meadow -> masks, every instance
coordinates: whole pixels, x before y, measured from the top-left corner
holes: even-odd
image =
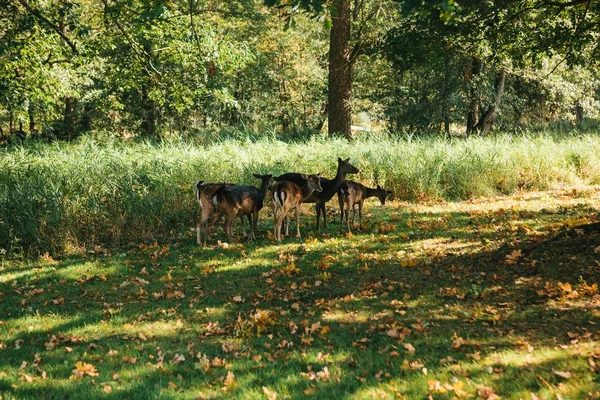
[[[270,173],[276,175],[292,171],[312,173],[322,172],[329,177],[335,175],[337,157],[350,158],[351,163],[360,169],[362,173],[351,178],[368,185],[379,184],[393,192],[396,199],[416,202],[434,200],[459,200],[513,193],[524,190],[543,190],[568,186],[600,184],[600,136],[593,134],[532,134],[500,135],[488,138],[474,137],[467,138],[362,136],[351,143],[342,139],[317,137],[303,141],[289,142],[266,138],[216,139],[210,143],[200,144],[191,140],[174,139],[158,144],[146,142],[99,141],[85,138],[74,144],[35,144],[0,150],[0,248],[13,255],[38,256],[47,252],[51,255],[82,252],[101,246],[121,246],[142,241],[178,239],[194,225],[198,208],[194,198],[194,185],[199,180],[259,185],[252,173]]]
[[[0,262],[0,399],[68,398],[77,399],[116,398],[362,399],[367,398],[600,399],[600,296],[598,292],[600,234],[584,225],[597,222],[600,205],[600,138],[595,135],[531,135],[457,139],[360,138],[352,143],[338,139],[313,139],[304,142],[240,139],[201,144],[176,139],[162,144],[85,141],[69,145],[34,145],[3,150],[0,159],[0,248],[5,250]],[[374,199],[367,202],[362,228],[340,235],[336,199],[329,203],[329,228],[314,230],[314,205],[304,206],[302,236],[274,243],[268,210],[262,210],[255,242],[235,241],[226,244],[222,228],[216,228],[208,248],[197,247],[193,227],[198,212],[192,185],[198,180],[255,183],[251,172],[279,174],[290,170],[334,174],[336,157],[347,157],[362,171],[352,179],[394,190],[394,199],[382,207]]]

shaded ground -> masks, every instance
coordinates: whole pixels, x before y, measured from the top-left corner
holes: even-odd
[[[288,239],[279,245],[270,240],[271,221],[264,216],[258,229],[268,237],[252,244],[216,245],[208,249],[196,248],[191,230],[183,242],[140,244],[124,250],[97,249],[96,254],[35,262],[3,262],[0,272],[0,391],[2,398],[300,398],[495,398],[600,398],[600,316],[598,286],[600,267],[600,235],[580,226],[598,222],[598,188],[582,190],[533,193],[498,199],[422,205],[395,203],[388,207],[368,207],[364,228],[353,235],[339,236],[337,222],[322,234],[312,231],[313,216],[303,218],[305,239]],[[224,239],[221,230],[215,239]]]

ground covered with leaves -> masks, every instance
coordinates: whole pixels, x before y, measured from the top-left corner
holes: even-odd
[[[98,249],[93,253],[56,259],[46,256],[36,262],[4,260],[0,268],[0,398],[248,398],[264,399],[305,398],[394,398],[565,399],[600,398],[600,235],[598,230],[581,227],[598,221],[600,188],[591,187],[449,203],[418,204],[394,202],[384,207],[368,204],[362,228],[349,235],[340,235],[337,221],[321,233],[314,232],[312,210],[302,219],[304,239],[289,238],[277,245],[272,239],[272,223],[264,214],[259,226],[258,243],[220,243],[206,249],[197,247],[192,229],[169,243],[135,243],[124,249]],[[221,229],[215,230],[214,242],[225,239]]]

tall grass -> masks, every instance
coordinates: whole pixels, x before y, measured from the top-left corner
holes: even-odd
[[[193,225],[197,213],[193,185],[198,180],[257,184],[251,172],[277,174],[292,171],[315,173],[322,171],[328,176],[334,176],[337,157],[348,157],[362,172],[351,178],[367,184],[380,184],[394,191],[397,198],[415,201],[426,199],[459,199],[513,192],[519,189],[545,189],[555,185],[600,184],[600,137],[595,135],[575,135],[567,136],[523,134],[519,136],[503,135],[486,138],[447,139],[438,137],[420,138],[362,137],[352,143],[338,138],[314,138],[303,142],[286,143],[272,139],[248,139],[224,140],[208,145],[199,145],[183,140],[172,140],[163,144],[111,142],[101,144],[87,138],[75,144],[34,145],[0,150],[0,251],[15,252],[21,249],[31,255],[47,252],[54,254],[139,241],[173,237],[183,234]]]

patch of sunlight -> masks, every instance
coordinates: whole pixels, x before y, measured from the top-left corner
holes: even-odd
[[[117,265],[106,266],[101,265],[97,262],[89,262],[89,261],[62,267],[60,264],[29,268],[19,272],[8,272],[0,275],[0,283],[5,283],[21,279],[45,279],[43,278],[76,280],[85,275],[88,277],[95,276],[103,276],[115,274],[118,270]]]
[[[397,395],[401,396],[401,394],[390,385],[382,383],[375,386],[362,386],[348,398],[353,399],[381,399],[396,398]]]
[[[552,363],[561,359],[569,358],[573,355],[563,350],[544,348],[535,348],[531,352],[527,349],[511,350],[491,353],[481,360],[480,364],[485,365],[499,365],[518,368]]]
[[[252,258],[251,260],[245,259],[241,259],[237,261],[233,262],[229,264],[219,266],[217,269],[218,272],[228,272],[243,271],[247,270],[252,267],[257,267],[268,266],[273,264],[272,260],[265,258]]]
[[[324,313],[322,317],[323,320],[326,321],[342,323],[367,323],[371,317],[370,313],[363,311],[351,311],[351,312],[340,310],[332,310]]]
[[[69,315],[68,317],[53,313],[43,315],[35,313],[37,314],[29,314],[20,318],[10,319],[8,323],[4,325],[9,327],[9,333],[14,327],[15,338],[25,333],[41,333],[47,331],[61,330],[62,328],[75,323],[82,317],[78,315]],[[8,337],[6,340],[11,340]]]
[[[482,211],[489,212],[498,211],[502,209],[514,209],[532,211],[538,211],[543,209],[550,210],[554,210],[563,207],[569,207],[580,205],[600,206],[600,188],[596,186],[587,186],[583,187],[572,187],[545,191],[519,192],[512,195],[502,196],[497,196],[490,198],[478,198],[467,201],[453,202],[432,202],[428,204],[417,204],[405,202],[393,202],[392,204],[395,208],[408,210],[413,213],[425,213],[446,214],[452,212],[457,212]],[[585,193],[584,197],[580,196]]]

